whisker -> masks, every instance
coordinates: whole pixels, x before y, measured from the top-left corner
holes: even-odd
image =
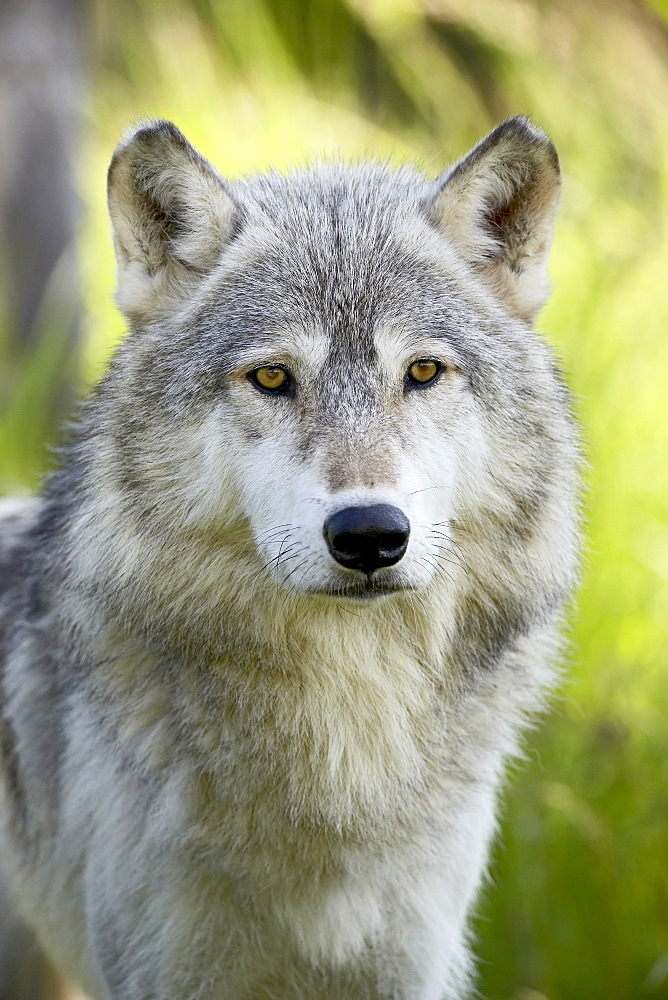
[[[447,533],[432,529],[429,533],[430,538],[434,540],[441,539],[447,543],[447,549],[458,559],[459,563],[467,573],[471,572],[465,559],[459,543]],[[435,545],[438,549],[441,546]]]
[[[309,555],[305,559],[292,569],[283,581],[283,587],[293,574],[303,566],[309,563]],[[289,597],[298,592],[298,589],[296,585],[291,584],[286,590],[286,595],[283,602],[283,607],[284,607]],[[307,567],[302,574],[296,584],[301,584],[301,582],[308,571],[308,564]]]
[[[341,618],[348,627],[354,630],[358,630],[342,616],[345,611],[346,612],[353,614],[357,617],[362,617],[337,603],[336,607],[337,611],[337,615]]]
[[[292,549],[283,553],[283,557],[280,561],[280,566],[284,568],[286,566],[291,562],[303,555],[304,552],[308,551],[308,545],[302,545],[293,550]],[[279,565],[277,562],[277,569]]]
[[[424,562],[432,568],[436,573],[444,576],[452,583],[454,583],[454,579],[451,574],[447,572],[447,571],[438,557],[433,557],[428,555],[423,557]]]
[[[411,492],[406,496],[412,496],[418,493],[427,491],[435,489],[443,489],[447,488],[447,484],[437,484],[428,487],[422,488]]]
[[[424,600],[421,595],[414,591],[407,591],[406,593],[410,603],[412,604],[415,601],[419,602],[424,612],[428,617],[429,613],[426,604]]]
[[[463,558],[463,553],[461,549],[461,545],[455,540],[451,539],[451,543]]]
[[[281,560],[281,558],[283,551],[283,547],[288,536],[286,535],[282,541],[279,548],[276,565],[277,565],[277,567]]]
[[[292,533],[291,530],[280,537],[271,537],[262,540],[261,544],[263,545],[276,544],[284,542]]]
[[[278,554],[269,559],[261,568],[262,571],[267,570],[274,562],[278,566],[281,560],[281,558],[291,552],[298,543],[295,540],[286,550],[280,549],[279,550]],[[284,538],[281,542],[281,546],[284,544],[286,539]]]
[[[284,523],[286,524],[281,524],[270,527],[259,533],[257,540],[259,541],[265,537],[286,528],[292,530],[297,526],[288,523]]]
[[[283,553],[283,557],[280,563],[281,566],[284,567],[297,558],[299,558],[304,552],[308,551],[308,545],[301,545],[294,551],[287,551]]]
[[[345,611],[359,618],[362,618],[363,616],[349,608],[344,608]]]
[[[434,547],[440,553],[446,553],[455,556],[455,559],[447,559],[444,554],[439,554],[437,558],[452,565],[456,565],[467,573],[471,572],[465,562],[462,562],[461,557],[448,546],[436,544]]]
[[[308,555],[305,559],[296,566],[287,574],[283,580],[284,585],[296,571],[302,566],[309,561]]]

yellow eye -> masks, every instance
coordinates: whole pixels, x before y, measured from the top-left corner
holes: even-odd
[[[267,392],[276,392],[285,390],[288,386],[290,381],[288,374],[283,368],[275,365],[268,365],[257,369],[250,373],[249,377],[255,384],[259,388]]]
[[[441,366],[437,361],[430,359],[421,359],[414,362],[408,369],[408,377],[410,381],[420,384],[427,384],[435,380],[441,370]]]

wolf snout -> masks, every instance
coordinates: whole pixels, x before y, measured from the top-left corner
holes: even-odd
[[[399,508],[386,504],[348,507],[331,514],[325,521],[323,532],[330,552],[334,559],[345,568],[359,570],[368,574],[380,568],[395,565],[406,552],[410,531],[409,521]]]

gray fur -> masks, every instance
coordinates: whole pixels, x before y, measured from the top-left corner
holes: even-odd
[[[511,119],[435,184],[407,167],[330,164],[227,184],[170,123],[154,122],[130,134],[112,160],[108,187],[119,268],[119,301],[133,329],[82,411],[79,426],[41,501],[7,518],[1,615],[4,818],[20,910],[60,967],[95,1000],[258,1000],[457,1000],[466,994],[470,968],[465,923],[484,869],[499,782],[528,714],[540,708],[552,679],[562,610],[574,584],[577,559],[577,445],[567,395],[549,350],[528,324],[545,297],[545,266],[559,183],[557,156],[549,140],[523,119]],[[322,526],[327,515],[351,504],[398,506],[412,522],[408,551],[398,564],[367,575],[340,567],[326,551]],[[274,398],[254,387],[251,372],[277,363],[289,372],[288,390]],[[411,381],[408,368],[416,358],[436,358],[441,374],[428,386]]]

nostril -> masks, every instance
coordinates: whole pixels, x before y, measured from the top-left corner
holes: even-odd
[[[382,545],[381,551],[390,553],[406,547],[408,539],[408,532],[396,532],[394,533],[383,534],[381,541]]]
[[[378,552],[382,558],[392,557],[400,550],[406,549],[407,536],[399,533],[389,534],[367,533],[343,533],[332,536],[330,548],[334,549],[337,554],[353,559],[362,554],[372,557]]]
[[[402,558],[407,548],[410,531],[409,521],[400,509],[386,504],[379,504],[374,506],[344,508],[326,519],[323,531],[330,553],[339,564],[349,569],[355,569],[370,573],[379,568],[394,565]]]

